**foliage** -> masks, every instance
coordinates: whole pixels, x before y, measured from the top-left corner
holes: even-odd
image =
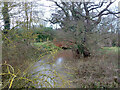
[[[56,49],[60,50],[60,48],[54,45],[52,42],[48,41],[46,42],[34,43],[33,43],[35,47],[45,49],[48,51],[51,51],[52,49]]]
[[[41,26],[41,27],[36,28],[38,27],[35,28],[34,26],[34,33],[32,34],[37,34],[38,35],[36,39],[36,42],[41,42],[42,39],[42,41],[53,40],[54,34],[54,30],[50,27],[45,27]]]
[[[49,56],[55,57],[53,56],[57,53],[58,49],[59,48],[52,48],[51,51],[48,51],[49,49],[47,49],[47,44],[45,49],[46,51],[45,53],[42,53],[39,55],[40,56],[35,59],[37,60],[34,60],[35,58],[32,59],[35,61],[30,61],[33,63],[29,63],[29,66],[23,70],[22,71],[18,65],[17,68],[14,68],[15,66],[14,67],[6,63],[6,60],[5,63],[2,64],[3,68],[3,72],[0,75],[4,76],[3,77],[3,87],[1,88],[10,88],[8,89],[13,88],[34,88],[39,87],[44,88],[48,87],[46,88],[50,87],[48,88],[58,87],[65,87],[64,85],[66,85],[66,82],[69,83],[69,81],[64,81],[64,77],[57,72],[57,71],[50,69],[48,69],[40,70],[36,72],[30,73],[31,69],[34,71],[35,71],[35,69],[39,67],[44,67],[42,66],[46,63],[39,63],[41,64],[38,66],[34,66],[36,62],[37,61],[37,62],[43,58],[45,58],[47,53],[49,52],[50,55],[47,57],[50,58]],[[61,82],[63,85],[61,86],[60,86],[56,80],[62,81]],[[45,71],[50,72],[52,73],[50,74],[44,73],[42,72],[47,72]],[[48,80],[49,78],[52,82],[52,83]],[[50,63],[49,60],[47,63]],[[8,63],[10,62],[8,61],[7,61]],[[23,64],[26,65],[26,63]],[[28,62],[30,62],[29,60]],[[44,62],[44,59],[43,60]]]
[[[17,66],[22,66],[23,62],[26,62],[27,60],[30,61],[34,58],[38,56],[40,53],[41,52],[37,52],[39,51],[30,44],[31,43],[35,42],[34,41],[34,37],[35,39],[36,35],[29,34],[31,33],[31,31],[29,32],[25,32],[26,30],[23,31],[26,33],[18,34],[17,32],[17,28],[16,30],[12,29],[10,30],[9,30],[7,34],[3,34],[2,32],[2,38],[3,42],[2,47],[2,53],[3,59],[2,57],[3,61],[2,59],[3,62],[7,61],[10,65],[14,66],[14,68],[20,68],[16,66],[19,65]],[[24,67],[20,69],[24,69],[26,67],[23,65]]]
[[[33,69],[33,71],[35,71],[34,69],[41,66],[45,64],[46,63],[40,63],[40,66],[34,67],[34,64],[40,60],[46,57],[46,55],[48,55],[54,57],[56,53],[61,49],[57,47],[53,44],[53,43],[49,41],[42,43],[35,43],[30,40],[31,41],[30,44],[25,41],[23,41],[21,40],[25,38],[21,37],[26,35],[19,34],[17,34],[16,31],[14,30],[15,31],[10,30],[7,35],[4,35],[3,40],[4,40],[3,45],[3,64],[1,64],[3,69],[2,68],[2,73],[0,74],[2,77],[2,81],[3,87],[1,88],[35,88],[39,86],[41,86],[41,88],[43,88],[50,87],[48,88],[57,87],[66,87],[63,85],[66,85],[66,82],[69,83],[69,81],[64,81],[64,77],[60,75],[57,71],[50,69],[40,70],[37,72],[30,74],[31,69]],[[64,84],[61,86],[59,85],[57,81],[57,80],[61,81]],[[48,80],[47,82],[47,78],[50,78],[54,84],[51,84]],[[51,72],[51,74],[47,74],[42,72],[47,71]],[[19,35],[19,38],[16,36]],[[46,62],[49,63],[51,62]],[[50,63],[53,64],[55,63]],[[32,35],[31,33],[30,35]],[[26,38],[28,38],[27,36]],[[26,33],[27,35],[27,32]],[[52,75],[54,76],[51,76]]]

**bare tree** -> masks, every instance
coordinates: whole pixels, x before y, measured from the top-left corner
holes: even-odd
[[[80,47],[82,44],[82,52],[83,50],[82,55],[83,53],[84,57],[86,57],[90,56],[90,51],[87,46],[88,44],[89,46],[88,40],[89,42],[89,34],[91,34],[92,33],[94,28],[101,22],[103,16],[111,14],[117,17],[118,18],[117,14],[119,14],[120,12],[115,12],[109,9],[109,7],[116,1],[111,2],[107,2],[109,3],[103,1],[103,2],[96,3],[94,2],[62,2],[62,1],[59,3],[55,1],[52,0],[59,9],[58,8],[57,12],[53,13],[50,22],[54,24],[57,23],[59,23],[62,29],[66,31],[70,31],[69,30],[73,32],[75,37],[77,46]],[[80,40],[81,37],[81,42]]]

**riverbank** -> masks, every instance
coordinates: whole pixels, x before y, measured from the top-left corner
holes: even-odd
[[[73,77],[71,79],[73,83],[71,84],[75,87],[80,88],[117,88],[118,86],[118,85],[114,80],[114,76],[118,76],[118,73],[116,71],[118,68],[118,48],[106,48],[106,47],[101,50],[100,50],[99,54],[93,57],[87,58],[86,59],[84,58],[76,59],[72,58],[71,51],[64,51],[57,56],[63,57],[67,58],[64,61],[64,67],[70,68],[65,70],[70,73],[73,73]]]
[[[76,88],[114,88],[112,87],[117,88],[118,86],[118,85],[114,80],[114,76],[118,76],[117,75],[116,69],[118,69],[118,60],[117,49],[116,51],[114,47],[111,51],[107,49],[102,50],[98,53],[100,54],[93,57],[87,58],[85,59],[81,57],[80,59],[74,59],[71,50],[62,50],[55,54],[54,57],[48,58],[46,58],[48,59],[43,61],[47,61],[45,65],[46,67],[44,69],[49,69],[57,71],[60,75],[64,75],[60,78],[65,79],[64,80],[64,82],[68,80],[69,82],[69,87],[68,85],[68,84],[63,86],[57,86],[55,87],[60,87],[64,88],[68,87],[74,88],[78,87]],[[57,83],[61,82],[60,81],[60,79],[56,81],[58,82]],[[40,67],[38,67],[38,70],[41,70]],[[47,75],[52,75],[54,74],[49,74],[47,73]],[[66,76],[65,78],[62,77]],[[37,66],[41,66],[39,65],[37,65]],[[46,71],[48,72],[50,70]]]
[[[74,59],[73,55],[72,50],[61,50],[63,49],[58,50],[56,47],[51,49],[49,44],[49,49],[47,46],[37,47],[35,50],[36,53],[36,51],[40,52],[41,51],[40,47],[41,48],[44,50],[44,54],[43,52],[35,59],[36,58],[31,58],[32,61],[28,60],[27,61],[26,63],[21,60],[22,64],[19,63],[20,66],[21,65],[29,65],[21,68],[17,66],[18,68],[13,68],[17,71],[14,73],[13,72],[13,76],[16,75],[16,77],[12,85],[12,87],[22,88],[29,87],[35,87],[33,88],[40,87],[47,87],[51,88],[52,87],[57,88],[55,87],[62,88],[98,88],[103,87],[107,88],[118,87],[117,83],[114,82],[114,76],[117,76],[116,70],[118,67],[118,50],[115,49],[117,48],[102,48],[99,53],[95,56],[89,58],[85,58],[81,57],[80,59]],[[15,48],[14,52],[17,49],[19,53],[20,51],[29,46],[25,47],[23,43],[24,48],[20,50],[20,47],[19,50],[15,47],[13,48]],[[14,65],[18,65],[17,64],[14,64],[19,62],[12,62],[14,67]],[[9,74],[9,69],[6,69],[8,73],[5,74]],[[14,77],[9,76],[8,79],[10,78],[13,79]],[[29,71],[33,71],[32,70],[36,72],[29,73]],[[28,50],[30,49],[33,54],[33,50],[29,48]],[[29,53],[29,58],[32,57]],[[19,70],[19,68],[22,69],[24,71]],[[33,46],[31,46],[29,47],[33,48]],[[20,79],[25,79],[24,81]],[[51,82],[53,83],[54,81],[54,84],[51,84]],[[9,81],[8,85],[9,87],[9,83],[10,83]],[[45,47],[46,47],[48,48],[46,49]],[[42,81],[42,83],[39,82]]]

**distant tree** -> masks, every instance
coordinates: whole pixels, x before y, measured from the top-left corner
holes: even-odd
[[[106,43],[108,43],[108,46],[118,46],[118,27],[119,29],[118,25],[119,23],[116,17],[112,15],[108,15],[107,17],[102,18],[101,22],[100,23],[96,28],[95,30],[99,36],[97,37],[99,38],[98,42],[105,46],[107,46]]]

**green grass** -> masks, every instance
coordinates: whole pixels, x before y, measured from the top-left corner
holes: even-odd
[[[47,42],[43,42],[35,43],[33,45],[38,48],[42,48],[47,50],[58,49],[60,50],[60,48],[54,45],[52,42],[48,41]]]
[[[118,52],[120,49],[120,47],[103,47],[102,49],[103,51],[107,51]]]

